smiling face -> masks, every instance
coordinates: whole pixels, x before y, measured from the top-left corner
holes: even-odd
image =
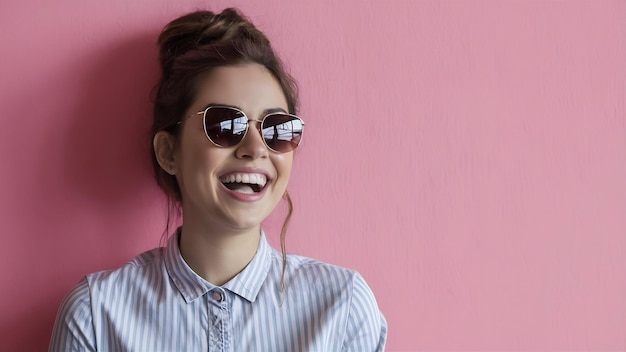
[[[170,172],[174,172],[181,191],[184,222],[191,222],[219,231],[258,230],[261,222],[270,214],[285,193],[292,165],[293,152],[279,154],[267,148],[258,130],[259,122],[251,121],[247,135],[241,143],[232,147],[217,147],[205,136],[202,115],[195,115],[209,104],[231,106],[243,111],[250,120],[260,120],[269,112],[288,109],[286,99],[277,81],[265,67],[257,64],[217,67],[201,77],[197,85],[197,94],[185,116],[193,115],[184,119],[178,137],[178,143],[173,150]]]

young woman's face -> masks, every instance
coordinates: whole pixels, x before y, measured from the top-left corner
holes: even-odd
[[[185,119],[181,127],[179,145],[175,153],[176,177],[181,190],[183,210],[186,221],[204,222],[208,225],[226,230],[241,230],[258,228],[262,220],[270,214],[285,193],[292,165],[293,152],[279,154],[267,148],[259,132],[259,121],[250,121],[248,131],[243,141],[236,146],[228,147],[217,147],[205,135],[202,116],[194,114],[210,105],[225,105],[235,107],[244,112],[250,120],[260,120],[269,112],[279,110],[288,111],[287,101],[278,82],[265,67],[255,64],[247,64],[234,66],[219,67],[202,76],[198,83],[197,95],[186,115],[194,115]]]

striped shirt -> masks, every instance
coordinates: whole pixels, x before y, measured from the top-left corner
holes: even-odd
[[[285,277],[285,291],[281,294],[282,254],[271,248],[262,231],[257,252],[250,263],[238,275],[222,286],[214,286],[200,277],[186,264],[179,251],[178,242],[180,230],[168,242],[167,247],[154,249],[138,256],[117,270],[94,273],[83,278],[64,300],[57,316],[50,344],[49,351],[248,351],[383,351],[387,333],[387,324],[377,305],[374,296],[361,275],[353,271],[295,255],[288,255]]]

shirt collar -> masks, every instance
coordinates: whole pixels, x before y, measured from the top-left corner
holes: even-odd
[[[181,228],[178,228],[168,241],[168,245],[165,249],[165,264],[169,276],[187,303],[189,303],[202,296],[212,289],[216,287],[199,276],[189,267],[180,254],[179,243]],[[259,244],[256,254],[248,265],[237,275],[221,287],[234,293],[251,302],[254,302],[270,270],[272,249],[266,239],[263,231],[261,229]]]

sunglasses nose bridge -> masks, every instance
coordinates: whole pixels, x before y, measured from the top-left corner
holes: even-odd
[[[247,128],[248,130],[252,128],[253,129],[257,131],[261,136],[262,138],[262,128],[263,120],[259,119],[248,119],[247,122]]]
[[[244,135],[237,145],[237,153],[243,153],[243,155],[258,157],[262,155],[267,155],[272,149],[267,144],[263,136],[262,129],[262,120],[254,119],[248,119],[246,126],[246,131]]]
[[[249,125],[254,122],[257,122],[257,127],[260,129],[263,122],[263,119],[248,119],[247,122]]]

